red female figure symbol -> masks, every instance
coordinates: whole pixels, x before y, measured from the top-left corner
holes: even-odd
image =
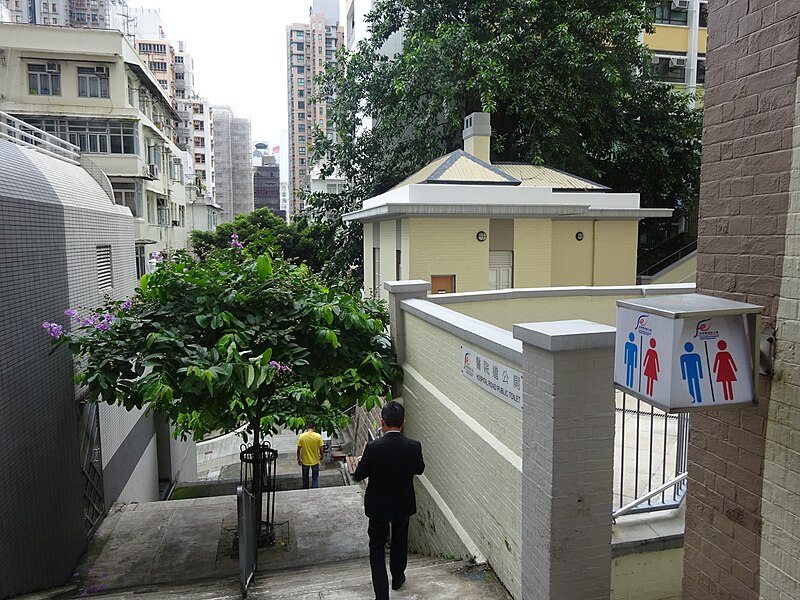
[[[653,382],[658,380],[658,374],[660,370],[658,356],[655,349],[656,345],[656,340],[652,337],[649,341],[650,348],[647,351],[643,363],[643,374],[646,379],[646,393],[649,397],[653,395]]]
[[[732,386],[732,382],[737,380],[736,374],[737,368],[733,359],[730,353],[726,351],[727,345],[725,341],[720,340],[717,345],[719,350],[716,355],[714,363],[713,371],[716,375],[716,381],[722,384],[724,400],[733,400],[734,396]]]

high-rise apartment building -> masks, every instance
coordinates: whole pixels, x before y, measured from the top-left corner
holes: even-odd
[[[665,0],[654,7],[654,32],[644,34],[643,42],[654,54],[653,63],[657,78],[701,97],[705,78],[708,4],[707,0]]]
[[[314,83],[315,76],[323,70],[326,64],[335,61],[336,50],[344,44],[344,28],[339,25],[339,0],[314,0],[309,23],[297,23],[287,26],[288,119],[289,123],[288,149],[289,167],[289,189],[293,192],[298,189],[309,189],[312,165],[310,161],[310,149],[316,127],[333,136],[328,129],[326,102],[314,102],[316,91]],[[299,199],[293,197],[289,205],[292,214],[302,208]]]
[[[110,0],[0,0],[8,10],[10,14],[9,22],[28,24],[67,26],[79,28],[106,29],[110,28],[112,9]]]
[[[214,155],[213,172],[216,202],[222,207],[220,222],[231,222],[237,215],[252,212],[254,205],[251,129],[250,118],[235,117],[230,106],[212,106],[212,122],[214,138]]]
[[[276,156],[269,153],[268,145],[264,143],[257,143],[253,152],[254,209],[267,208],[278,216],[285,218],[286,214],[281,209],[280,186],[280,167]]]

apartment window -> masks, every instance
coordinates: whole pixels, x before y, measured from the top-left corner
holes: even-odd
[[[127,88],[129,105],[133,107],[136,106],[135,100],[136,90],[135,84],[132,80],[128,79],[128,84]]]
[[[653,67],[655,78],[660,81],[672,83],[685,83],[685,69],[687,60],[685,56],[676,55],[672,56],[663,56],[659,55],[654,57]]]
[[[204,147],[205,145],[205,141],[203,137],[194,137],[194,143],[195,147]]]
[[[303,77],[299,77],[297,80],[298,86],[304,87],[305,85],[305,78]]]
[[[302,155],[305,155],[306,153],[306,147],[302,146],[298,148],[298,153]]]
[[[49,4],[50,3],[44,2],[42,4],[42,11],[45,12],[49,12]]]
[[[302,42],[297,42],[296,45],[296,51],[299,52],[303,52],[304,50],[304,43]]]
[[[140,43],[139,46],[139,53],[152,54],[150,53],[159,54],[166,54],[166,44]]]
[[[697,66],[697,71],[696,84],[704,84],[705,82],[706,66],[706,62],[705,58],[698,57]]]
[[[304,90],[298,90],[298,97],[304,97]]]
[[[175,62],[179,64],[184,64],[184,57],[182,56],[176,56],[175,58]]]
[[[304,74],[305,70],[304,66],[295,66],[295,72],[298,74]]]
[[[294,62],[299,63],[303,63],[304,61],[304,56],[301,54],[298,54],[294,55]]]
[[[136,265],[137,279],[140,279],[146,272],[146,255],[145,248],[143,244],[135,244],[135,259]]]
[[[43,17],[42,20],[42,24],[45,25],[49,25],[49,18],[47,17]]]
[[[306,159],[304,158],[299,158],[299,165],[301,166],[305,166],[306,164]]]
[[[114,195],[115,203],[122,206],[127,206],[131,211],[134,218],[142,218],[143,214],[141,202],[141,189],[137,189],[135,182],[117,182],[112,184]]]
[[[137,134],[135,122],[107,121],[67,121],[68,141],[80,147],[81,151],[91,153],[137,154]]]
[[[52,25],[58,25],[58,19],[56,17],[52,17],[51,22]]]
[[[28,64],[29,94],[34,95],[46,95],[61,96],[60,75],[60,65],[57,63],[46,63],[44,64]]]
[[[707,28],[708,14],[708,2],[701,2],[699,5],[699,27]]]
[[[157,200],[157,224],[164,227],[169,226],[169,209],[166,198],[160,197]]]
[[[306,170],[304,169],[300,169],[299,171],[299,175],[301,176],[305,176],[306,174]]]
[[[51,3],[51,12],[57,12],[57,4],[55,3]],[[19,2],[17,2],[17,7],[19,4]]]
[[[194,106],[193,104],[193,113],[196,114],[203,114],[204,110],[204,109],[203,105],[199,104],[195,104]]]
[[[682,25],[687,25],[688,12],[684,9],[674,9],[671,1],[663,2],[655,6],[653,9],[655,23],[661,24]]]
[[[298,138],[298,142],[305,143],[306,141],[306,136],[304,135],[299,135]]]
[[[299,113],[298,115],[298,119],[301,120],[305,120],[305,113]]]
[[[104,245],[102,246],[96,246],[96,255],[97,275],[98,289],[100,292],[112,290],[113,286],[112,265],[111,245]]]
[[[167,71],[167,63],[160,61],[151,61],[148,63],[151,71]]]
[[[206,160],[205,154],[201,153],[196,153],[195,152],[194,157],[196,163],[205,163],[205,158]]]
[[[86,22],[86,13],[77,12],[76,14],[75,12],[75,17],[76,21],[81,22]]]
[[[178,80],[183,80],[185,79],[184,74],[185,73],[175,73],[175,79]]]
[[[98,22],[98,15],[93,13],[92,15],[91,13],[91,22],[96,23]]]
[[[168,88],[168,84],[167,80],[158,79],[159,84],[161,85],[162,89],[167,90]]]
[[[305,102],[303,101],[298,101],[297,105],[298,109],[305,109]]]
[[[193,122],[193,126],[195,131],[203,131],[204,129],[204,121],[194,120]]]
[[[317,41],[320,42],[322,41],[322,35],[323,34],[319,33],[317,35]]]
[[[79,97],[105,98],[109,98],[109,84],[108,67],[99,66],[101,67],[77,67],[78,77],[78,93]]]
[[[305,124],[298,124],[298,132],[305,132],[306,129]]]

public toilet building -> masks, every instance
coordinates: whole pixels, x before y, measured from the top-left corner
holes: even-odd
[[[388,280],[424,279],[431,282],[433,293],[467,292],[490,289],[588,285],[633,285],[636,281],[638,222],[645,217],[671,217],[671,209],[641,209],[638,193],[616,193],[596,183],[548,167],[525,164],[490,164],[490,126],[488,113],[473,113],[465,119],[464,148],[436,159],[387,192],[364,202],[362,208],[345,216],[346,221],[358,220],[364,224],[364,293],[387,298],[381,284]]]

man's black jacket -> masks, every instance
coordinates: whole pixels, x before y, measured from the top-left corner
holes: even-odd
[[[353,478],[357,481],[369,478],[368,486],[365,496],[365,512],[367,517],[382,521],[399,521],[407,518],[416,512],[416,501],[412,477],[423,473],[424,467],[421,442],[405,437],[400,432],[387,432],[381,437],[367,444]]]

